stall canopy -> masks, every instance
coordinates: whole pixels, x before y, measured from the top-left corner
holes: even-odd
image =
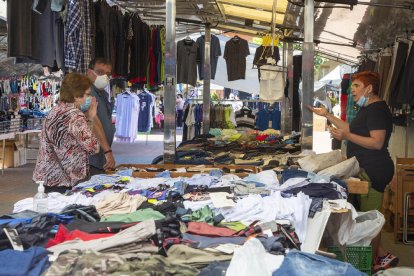
[[[325,57],[345,63],[350,64],[358,63],[358,56],[360,56],[362,51],[373,50],[386,47],[394,42],[397,35],[401,35],[413,31],[414,21],[414,5],[413,1],[398,0],[382,0],[360,1],[342,0],[337,2],[357,2],[357,5],[333,4],[324,2],[336,2],[334,1],[315,1],[315,20],[314,29],[316,42],[321,41],[316,45],[315,50]],[[289,4],[284,24],[287,25],[298,25],[300,29],[292,34],[296,37],[301,37],[303,28],[303,1],[299,0],[289,0]]]
[[[334,85],[339,85],[341,82],[344,74],[351,73],[354,71],[352,67],[348,65],[338,65],[337,67],[322,78],[318,81],[322,82],[327,83]]]
[[[358,57],[363,50],[373,50],[384,47],[393,43],[396,35],[411,33],[414,28],[414,1],[398,0],[372,0],[356,1],[346,0],[336,1],[332,0],[326,1],[315,0],[315,30],[316,51],[327,58],[352,65],[358,63]],[[303,5],[304,1],[298,0],[176,0],[177,37],[184,36],[189,33],[199,33],[203,31],[205,23],[209,23],[213,29],[242,33],[256,36],[271,33],[272,11],[275,11],[274,22],[278,33],[283,34],[286,40],[300,42],[303,38]],[[164,24],[166,0],[137,0],[131,1],[107,0],[107,2],[139,14],[143,20],[151,24]],[[7,42],[5,31],[6,1],[0,1],[0,27],[0,62],[7,60],[6,49],[3,44]],[[351,3],[355,5],[339,4],[334,2]]]

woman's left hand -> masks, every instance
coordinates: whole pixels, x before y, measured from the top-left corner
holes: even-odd
[[[347,140],[348,138],[349,132],[341,129],[333,128],[332,128],[330,132],[332,137],[338,140]]]

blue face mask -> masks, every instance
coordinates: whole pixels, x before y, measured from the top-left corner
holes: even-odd
[[[368,98],[366,98],[363,94],[358,100],[356,103],[358,106],[363,107],[367,104],[368,100]]]
[[[87,112],[90,106],[91,102],[91,98],[89,95],[86,99],[84,104],[80,105],[80,110],[83,112]]]

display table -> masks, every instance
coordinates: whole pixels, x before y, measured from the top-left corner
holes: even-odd
[[[348,190],[349,194],[368,194],[369,188],[369,183],[366,181],[360,181],[353,179],[348,179],[344,181],[346,182],[348,186]]]
[[[192,165],[170,164],[155,165],[151,164],[122,164],[117,166],[117,170],[123,168],[127,169],[128,168],[134,170],[132,174],[133,177],[142,178],[152,178],[154,177],[163,171],[169,171],[171,177],[190,177],[195,174],[204,173],[210,173],[210,171],[219,169],[223,171],[224,174],[232,174],[236,175],[240,177],[246,177],[250,173],[256,173],[260,172],[260,168],[255,166],[235,165]]]
[[[2,140],[2,159],[1,157],[2,163],[2,175],[4,175],[4,171],[5,155],[5,150],[6,140],[9,139],[14,139],[15,137],[15,133],[6,133],[4,134],[0,134],[0,140]]]
[[[404,214],[404,199],[406,194],[414,192],[414,158],[397,158],[396,163],[396,175],[397,179],[396,183],[396,187],[394,187],[394,195],[393,199],[394,213],[394,238],[395,242],[399,242],[402,238],[404,222],[404,215],[412,217],[414,216],[414,209],[410,209]],[[407,230],[408,234],[414,234],[414,228],[407,225]]]

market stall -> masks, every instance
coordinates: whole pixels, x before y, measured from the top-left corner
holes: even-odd
[[[41,63],[44,77],[22,76],[2,80],[0,95],[7,104],[15,102],[13,112],[27,105],[28,116],[52,109],[59,94],[61,76],[53,70],[90,72],[89,62],[101,56],[112,61],[112,72],[100,74],[104,78],[112,77],[110,87],[104,87],[109,100],[116,98],[116,137],[128,142],[134,141],[137,132],[147,133],[152,129],[157,106],[161,111],[159,90],[163,90],[164,144],[163,164],[122,164],[114,171],[84,179],[63,193],[44,193],[43,181],[38,181],[38,194],[15,202],[13,212],[0,216],[0,266],[10,275],[64,275],[82,272],[95,274],[264,275],[317,275],[333,274],[356,275],[371,274],[377,252],[370,245],[378,236],[384,224],[384,216],[376,209],[360,214],[349,201],[350,195],[366,195],[372,192],[371,181],[361,181],[360,164],[355,157],[345,159],[339,150],[319,155],[307,150],[312,149],[313,114],[305,107],[312,104],[314,95],[314,51],[322,53],[332,46],[315,48],[315,43],[340,46],[343,54],[334,55],[337,60],[352,64],[359,62],[355,55],[361,51],[348,39],[334,34],[328,21],[336,19],[336,8],[347,8],[345,19],[352,20],[352,7],[361,21],[368,9],[354,1],[331,1],[329,5],[320,1],[184,1],[67,1],[66,13],[62,13],[64,1],[14,1],[8,1],[8,52],[19,62]],[[257,83],[242,86],[251,76],[246,75],[247,63],[256,66],[259,98],[243,101],[238,115],[230,104],[210,99],[211,80],[233,82],[239,88],[257,89]],[[177,83],[196,86],[197,80],[203,80],[203,102],[188,106],[185,116],[187,139],[176,149],[175,107]],[[398,78],[411,89],[411,80],[401,71],[412,68],[399,62],[408,56],[408,46],[406,42],[396,45],[397,60],[388,72],[382,62],[389,64],[391,59],[381,56],[379,68],[387,77],[386,90],[399,85]],[[413,97],[398,88],[396,97],[384,97],[396,112]],[[342,84],[350,102],[345,111],[355,113],[349,91],[351,75]],[[303,56],[293,56],[293,44],[302,41]],[[222,42],[213,32],[232,32]],[[261,36],[261,45],[253,47],[251,35]],[[190,28],[200,33],[196,40],[186,36]],[[95,137],[89,137],[93,146],[100,149]],[[401,202],[397,200],[399,208],[398,218],[401,223]],[[373,66],[367,58],[362,66]],[[57,167],[67,174],[60,161]],[[318,14],[315,19],[315,10],[329,11]],[[23,11],[26,16],[12,16]],[[251,50],[256,51],[252,62]]]
[[[317,250],[330,214],[352,208],[344,199],[348,196],[347,183],[327,177],[324,185],[316,184],[321,188],[314,190],[312,180],[306,180],[311,173],[296,169],[286,170],[279,175],[272,170],[255,173],[241,179],[237,173],[222,174],[227,168],[209,170],[209,174],[195,174],[190,177],[171,178],[164,170],[153,178],[132,178],[133,170],[124,166],[114,175],[100,175],[80,184],[64,195],[57,193],[49,194],[47,200],[48,215],[31,211],[37,199],[29,198],[17,202],[14,207],[13,214],[1,216],[0,222],[3,228],[16,229],[25,251],[2,250],[5,258],[15,258],[22,254],[32,254],[26,261],[41,272],[46,270],[46,275],[63,275],[76,271],[81,267],[93,267],[101,273],[109,272],[128,273],[141,267],[144,271],[165,272],[179,271],[187,275],[206,273],[218,266],[231,274],[240,269],[240,262],[245,254],[253,250],[265,257],[254,262],[263,262],[259,271],[269,274],[286,269],[287,261],[296,255],[304,257],[309,254],[328,263],[329,267],[344,266],[358,274],[357,270],[348,264],[312,254]],[[116,258],[116,262],[104,267],[95,267],[93,255],[102,260]],[[12,271],[23,272],[11,264],[2,262],[2,266]],[[342,241],[350,239],[351,228],[342,230],[346,237],[341,236]],[[63,269],[60,262],[70,257],[72,265]],[[50,264],[44,247],[54,255]],[[4,248],[8,248],[7,235],[3,234]],[[369,267],[357,267],[364,272],[371,271]],[[204,169],[196,166],[190,169],[194,171]],[[296,251],[302,248],[308,254]],[[364,236],[356,238],[362,240],[368,238]],[[157,169],[148,165],[148,169]],[[250,167],[238,167],[245,170]],[[320,225],[320,219],[326,221]],[[53,227],[58,222],[59,228]],[[179,170],[178,164],[174,169]]]

